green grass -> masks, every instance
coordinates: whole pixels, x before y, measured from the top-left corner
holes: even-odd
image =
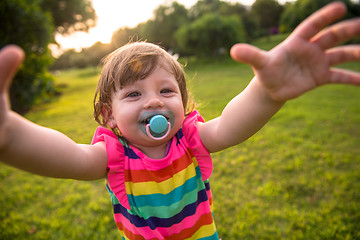
[[[279,113],[274,116],[264,128],[244,143],[213,155],[214,171],[210,181],[214,197],[214,214],[219,234],[223,240],[235,239],[360,239],[360,87],[333,85],[322,87],[287,103]],[[0,164],[0,239],[114,239],[120,236],[113,221],[111,206],[103,181],[85,182],[45,178],[29,174]],[[39,106],[25,117],[35,122],[62,131],[79,143],[89,143],[97,125],[92,119],[92,100],[97,79],[97,71],[92,69],[61,72],[57,77],[57,84],[63,87],[63,94],[51,103]],[[251,69],[245,65],[235,63],[217,61],[203,65],[188,68],[189,87],[202,115],[208,120],[219,115],[227,102],[242,90],[253,76]],[[360,71],[359,63],[345,64],[344,67]],[[267,48],[263,42],[259,45]]]

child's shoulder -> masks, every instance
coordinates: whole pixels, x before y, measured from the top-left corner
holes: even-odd
[[[110,130],[104,127],[99,126],[99,127],[96,128],[92,141],[92,145],[93,144],[100,141],[104,141],[105,136],[106,137],[117,138],[117,136]]]
[[[183,125],[183,129],[186,128],[192,127],[192,126],[196,125],[197,122],[204,122],[204,118],[201,115],[197,110],[194,110],[186,116]]]
[[[125,149],[121,146],[127,146],[127,143],[124,141],[120,141],[118,137],[110,130],[104,127],[99,126],[96,130],[93,137],[91,144],[93,145],[100,142],[104,142],[106,147],[106,150],[109,160],[111,159],[111,156],[119,156],[119,154],[123,154]]]

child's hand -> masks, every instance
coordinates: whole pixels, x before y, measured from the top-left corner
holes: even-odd
[[[0,49],[0,140],[1,138],[1,128],[3,125],[7,116],[7,114],[10,109],[10,105],[8,97],[8,90],[10,86],[12,80],[19,66],[24,58],[24,52],[19,47],[12,45]]]
[[[296,97],[318,86],[329,83],[339,83],[360,85],[360,74],[344,70],[331,68],[331,66],[341,63],[360,60],[360,45],[351,45],[334,47],[340,43],[360,35],[360,18],[340,22],[325,29],[328,25],[340,18],[346,13],[346,7],[341,3],[337,2],[328,5],[316,12],[301,23],[287,39],[269,52],[263,51],[255,47],[245,44],[238,44],[233,47],[231,51],[231,55],[235,60],[252,65],[256,77],[272,99],[278,101],[285,101]]]

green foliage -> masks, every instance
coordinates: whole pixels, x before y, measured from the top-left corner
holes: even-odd
[[[189,14],[192,21],[193,21],[207,14],[211,13],[215,13],[219,14],[220,10],[220,8],[224,8],[219,6],[222,5],[222,6],[227,3],[224,2],[219,0],[198,0],[189,10]]]
[[[35,1],[15,0],[5,0],[0,2],[0,22],[4,23],[0,31],[0,47],[10,44],[16,44],[20,46],[25,50],[26,58],[15,79],[14,80],[10,90],[10,96],[13,109],[18,112],[24,112],[30,108],[39,98],[46,98],[55,92],[52,84],[53,78],[47,71],[47,66],[51,63],[52,59],[49,51],[47,47],[51,39],[51,34],[53,31],[53,27],[50,15],[42,11],[39,6],[40,0]]]
[[[218,14],[222,16],[228,16],[235,15],[241,18],[244,26],[247,37],[246,41],[252,40],[259,35],[257,34],[259,29],[256,18],[251,12],[249,8],[237,2],[233,3],[227,1],[213,0],[200,0],[195,3],[188,11],[189,16],[192,22],[203,16],[211,13]]]
[[[130,41],[134,40],[136,41],[140,39],[142,35],[146,36],[147,34],[142,32],[147,31],[148,31],[146,26],[145,28],[145,23],[141,24],[140,24],[135,28],[130,28],[126,27],[118,29],[118,30],[113,33],[111,41],[111,45],[116,49],[126,44]],[[104,54],[108,54],[110,52],[108,52]]]
[[[154,12],[154,16],[146,22],[141,23],[134,28],[124,27],[119,29],[113,33],[112,39],[109,48],[104,47],[100,48],[97,42],[97,47],[93,46],[92,50],[97,51],[99,56],[104,56],[108,54],[113,50],[131,41],[144,40],[158,44],[166,49],[181,55],[199,55],[217,56],[219,49],[227,51],[230,44],[238,41],[247,42],[257,35],[257,24],[251,17],[246,7],[238,3],[232,3],[216,0],[209,0],[205,1],[199,1],[189,10],[182,5],[176,2],[160,5]],[[98,65],[98,56],[91,60],[91,56],[73,51],[68,51],[56,61],[51,69],[62,69],[70,67],[76,67],[80,65],[83,67]],[[183,31],[191,31],[188,26],[193,24],[201,32],[197,32],[196,35],[209,37],[208,44],[204,49],[195,52],[186,47],[186,41],[192,41],[190,36],[185,36]],[[212,19],[203,15],[218,15],[219,17],[212,17]],[[216,24],[206,26],[200,22],[209,21],[208,24]],[[214,47],[207,46],[215,39]],[[201,45],[206,40],[200,38],[202,42],[196,44]],[[89,52],[85,48],[82,52]],[[184,29],[177,34],[182,27]],[[205,54],[205,50],[211,51]],[[216,32],[216,36],[212,34]]]
[[[193,57],[218,57],[222,52],[227,53],[231,45],[238,42],[251,42],[261,36],[269,36],[268,40],[274,37],[279,30],[284,33],[288,33],[301,21],[307,16],[315,11],[327,3],[331,2],[331,0],[321,0],[317,1],[305,0],[299,0],[283,5],[279,4],[277,0],[256,0],[250,8],[238,3],[219,0],[200,0],[188,9],[176,2],[167,2],[156,9],[151,19],[132,28],[127,27],[121,28],[114,32],[111,43],[109,47],[101,47],[97,42],[97,46],[91,47],[91,51],[98,51],[97,56],[70,51],[66,53],[55,62],[53,69],[62,69],[69,66],[72,67],[82,66],[80,67],[94,66],[98,65],[99,56],[105,56],[113,50],[131,41],[144,40],[158,44],[166,49],[179,54],[180,56]],[[360,16],[360,4],[352,2],[348,0],[344,0],[349,10],[348,17]],[[350,42],[359,42],[360,40],[356,39]],[[85,48],[83,52],[89,52]]]
[[[271,29],[277,28],[279,25],[280,18],[283,11],[283,7],[275,0],[256,0],[252,6],[251,11],[252,14],[258,19],[260,27],[265,33],[265,35],[267,35],[271,34]]]
[[[332,0],[319,0],[315,1],[311,0],[298,0],[293,3],[286,5],[284,12],[281,17],[280,24],[280,32],[290,32],[294,30],[296,26],[300,24],[302,20],[309,16],[314,12],[324,6],[334,1]],[[358,17],[360,14],[360,3],[354,3],[349,0],[340,0],[344,2],[349,10],[345,18],[349,18]]]
[[[95,66],[99,65],[101,61],[107,53],[112,52],[110,51],[116,50],[109,44],[105,44],[98,42],[90,47],[85,49],[80,52],[76,52],[75,50],[71,49],[64,52],[50,67],[51,70],[56,70],[74,68],[85,68],[89,66]]]
[[[216,14],[206,14],[190,24],[180,28],[176,35],[177,40],[181,50],[184,52],[194,54],[198,56],[217,56],[223,53],[228,53],[231,46],[238,42],[245,41],[245,32],[240,18],[234,15],[230,16],[220,16]]]
[[[154,19],[147,21],[143,27],[146,32],[143,32],[142,35],[146,36],[146,39],[151,42],[160,44],[167,49],[176,49],[176,45],[175,32],[182,26],[189,24],[188,13],[187,9],[182,5],[174,1],[170,6],[162,5],[157,8],[154,12]]]
[[[16,44],[23,48],[26,54],[26,58],[14,80],[10,90],[10,96],[13,110],[23,113],[30,109],[33,104],[42,101],[49,100],[53,95],[57,93],[53,85],[53,77],[47,70],[53,59],[48,48],[49,43],[54,42],[55,29],[60,32],[69,32],[72,30],[85,30],[94,25],[91,19],[95,18],[94,11],[89,0],[62,1],[48,0],[36,0],[32,1],[22,0],[2,0],[0,3],[0,21],[2,24],[0,31],[0,47],[10,44]]]
[[[41,7],[45,12],[49,12],[53,19],[54,24],[57,32],[62,34],[67,33],[71,33],[75,31],[87,31],[96,24],[96,16],[95,11],[90,0],[63,0],[59,1],[55,0],[41,0]]]

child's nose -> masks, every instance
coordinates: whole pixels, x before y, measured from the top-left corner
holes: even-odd
[[[164,106],[164,102],[161,100],[159,96],[151,95],[153,96],[149,96],[146,101],[144,105],[145,110],[146,109],[153,108],[159,108]]]

